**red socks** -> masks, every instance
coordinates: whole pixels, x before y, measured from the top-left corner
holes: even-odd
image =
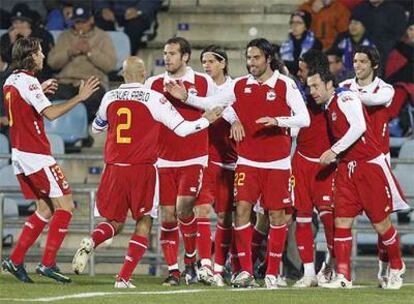
[[[128,282],[129,280],[139,261],[140,261],[146,250],[148,245],[148,238],[143,236],[133,235],[130,241],[129,240],[129,245],[127,253],[123,266],[118,276],[118,277],[123,279]]]
[[[266,234],[256,229],[256,227],[253,228],[252,245],[251,243],[252,251],[252,261],[253,265],[259,257],[260,255],[261,250],[261,246],[263,242],[266,237]]]
[[[280,262],[283,254],[287,233],[287,226],[285,223],[284,225],[278,226],[270,225],[268,240],[268,247],[267,254],[268,252],[267,261],[267,267],[266,274],[278,276],[279,272]]]
[[[321,211],[319,214],[320,219],[322,222],[324,226],[325,236],[328,249],[331,255],[331,257],[335,257],[335,254],[333,249],[334,245],[334,219],[333,212],[331,211]]]
[[[387,247],[383,244],[382,239],[380,235],[378,235],[377,247],[378,253],[378,258],[381,262],[388,263],[389,261],[388,256]]]
[[[232,233],[231,244],[230,248],[231,254],[231,262],[232,274],[234,274],[240,272],[241,270],[240,259],[239,261],[236,245],[236,231],[234,226],[233,226],[231,231]]]
[[[40,216],[37,212],[36,212],[27,218],[27,220],[24,225],[18,241],[10,257],[10,258],[15,265],[18,265],[23,263],[25,255],[29,249],[34,243],[37,239],[43,230],[48,221]]]
[[[179,243],[179,236],[177,222],[169,223],[161,223],[161,230],[160,241],[163,252],[164,257],[170,271],[174,270],[178,270],[178,260],[177,262]]]
[[[313,263],[314,247],[314,243],[312,229],[312,219],[303,217],[304,218],[296,217],[296,241],[302,263],[306,264],[307,263]]]
[[[392,226],[381,236],[382,242],[382,243],[385,247],[387,251],[389,260],[390,268],[393,269],[402,269],[403,265],[402,259],[401,257],[400,242],[397,230]]]
[[[56,265],[56,256],[67,233],[69,224],[72,217],[72,213],[68,211],[61,209],[57,209],[54,213],[49,225],[49,229],[44,255],[42,259],[42,264],[47,267],[51,267]]]
[[[234,227],[235,233],[235,243],[237,251],[237,255],[240,262],[241,270],[249,272],[251,274],[253,274],[253,269],[251,253],[252,231],[252,227],[250,222],[245,225],[238,227]]]
[[[211,235],[211,222],[209,218],[198,218],[197,221],[197,226],[198,230],[196,242],[197,244],[198,254],[201,261],[202,266],[207,265],[211,266],[211,250],[212,246]]]
[[[179,219],[179,224],[180,229],[183,239],[185,251],[184,262],[187,265],[196,262],[196,245],[197,227],[197,223],[196,219],[193,215],[187,218]]]
[[[214,272],[218,273],[222,273],[223,271],[223,267],[224,267],[229,250],[232,237],[232,228],[230,227],[226,228],[222,227],[218,224],[217,224],[215,236],[215,259]]]
[[[94,248],[95,248],[103,242],[115,236],[115,229],[110,222],[100,222],[93,231],[91,235],[94,243]]]
[[[352,233],[351,228],[335,228],[334,249],[336,257],[336,263],[337,273],[343,274],[347,280],[351,281],[351,262],[352,240]]]

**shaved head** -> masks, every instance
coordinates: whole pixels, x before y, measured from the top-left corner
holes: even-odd
[[[127,83],[132,82],[136,82],[143,83],[145,80],[146,74],[145,65],[144,61],[140,58],[136,56],[129,56],[123,63],[123,67],[122,74],[124,78]]]

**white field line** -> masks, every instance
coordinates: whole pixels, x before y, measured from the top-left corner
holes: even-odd
[[[69,299],[88,298],[100,297],[107,296],[114,296],[137,295],[161,295],[182,294],[186,294],[206,292],[240,292],[271,291],[276,292],[279,290],[274,290],[263,288],[253,288],[249,289],[194,289],[186,290],[164,291],[152,291],[130,292],[98,292],[80,293],[61,296],[52,297],[32,298],[0,298],[0,301],[15,302],[44,302],[61,301]],[[358,285],[354,285],[353,288],[374,288],[374,286]],[[304,289],[284,288],[280,288],[281,291],[286,290],[304,290]],[[413,286],[414,283],[408,283],[404,286]],[[316,287],[311,289],[305,289],[307,290],[318,290]]]

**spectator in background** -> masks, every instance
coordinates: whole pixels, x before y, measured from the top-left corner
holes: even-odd
[[[299,9],[309,12],[312,16],[312,25],[310,29],[315,33],[316,38],[322,42],[323,50],[326,50],[330,48],[338,33],[347,31],[349,22],[350,12],[343,4],[335,0],[311,0],[299,6]]]
[[[48,14],[46,20],[46,26],[49,31],[52,30],[64,30],[72,27],[73,25],[72,19],[73,11],[73,4],[69,1],[61,1],[59,7],[53,8]]]
[[[334,49],[332,48],[325,52],[327,56],[329,63],[329,69],[331,73],[335,76],[335,80],[337,84],[347,79],[354,77],[354,73],[351,71],[346,69],[343,60],[343,53],[338,49]]]
[[[407,19],[403,8],[392,1],[376,0],[370,0],[364,2],[356,7],[353,12],[359,16],[364,21],[364,25],[368,34],[372,39],[379,51],[381,56],[382,63],[385,63],[391,50],[403,35],[406,27],[406,21]]]
[[[0,133],[1,133],[5,134],[8,138],[8,124],[9,126],[6,110],[4,106],[4,97],[3,90],[0,90]],[[2,60],[1,55],[0,56],[0,88],[2,88],[6,80],[11,73],[12,72],[10,67],[8,63]]]
[[[322,50],[322,45],[320,41],[316,39],[314,33],[310,29],[312,23],[312,19],[311,14],[305,11],[297,11],[291,14],[290,21],[290,32],[288,40],[284,42],[281,46],[279,51],[280,57],[285,63],[289,71],[292,75],[296,75],[298,70],[299,57],[306,52],[311,49]]]
[[[389,113],[392,118],[398,116],[403,105],[408,101],[414,106],[414,14],[409,19],[408,26],[405,34],[403,38],[395,47],[390,54],[387,61],[385,72],[385,76],[388,82],[394,85],[395,91],[393,101],[389,109]]]
[[[33,26],[33,14],[25,4],[17,4],[13,10],[11,19],[12,25],[9,29],[8,33],[3,34],[0,39],[1,48],[0,49],[2,60],[10,65],[12,55],[11,57],[12,48],[17,39],[23,37],[33,37],[40,38],[42,50],[45,56],[45,62],[47,62],[48,53],[53,46],[53,37],[49,32],[38,26]],[[38,78],[42,81],[50,78],[52,74],[50,67],[46,63],[43,69],[38,75]]]
[[[73,28],[64,31],[59,37],[55,46],[51,51],[48,60],[49,65],[54,69],[60,70],[56,77],[60,86],[54,96],[55,99],[69,99],[77,94],[79,85],[81,81],[92,76],[98,77],[101,83],[99,90],[89,97],[85,105],[87,109],[89,123],[93,120],[102,98],[109,86],[109,82],[107,73],[115,69],[116,63],[116,52],[111,40],[109,34],[94,26],[94,18],[90,10],[84,7],[74,7],[72,19],[74,23]]]
[[[337,0],[351,11],[353,10],[353,8],[362,3],[365,0]]]
[[[8,12],[2,8],[0,8],[0,29],[8,29],[11,25],[10,17],[11,17],[9,12]]]
[[[162,1],[158,0],[154,0],[150,1],[146,0],[120,0],[116,1],[94,0],[93,3],[96,14],[96,25],[102,29],[109,31],[114,31],[118,26],[124,28],[124,32],[129,36],[131,43],[131,54],[136,54],[141,44],[141,39],[145,31],[150,28],[152,24],[156,19],[157,10],[161,7]]]
[[[366,46],[374,46],[374,44],[367,34],[366,31],[363,18],[359,12],[353,12],[350,18],[349,26],[348,27],[348,31],[339,34],[333,43],[332,48],[337,52],[339,51],[343,53],[343,62],[346,70],[353,71],[353,55],[354,51],[357,47],[361,45]]]

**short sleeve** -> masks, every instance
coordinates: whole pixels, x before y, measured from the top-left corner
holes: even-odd
[[[49,100],[45,95],[38,80],[34,77],[26,76],[19,86],[19,91],[20,93],[27,103],[34,107],[39,114],[47,107],[51,106],[51,102]]]

